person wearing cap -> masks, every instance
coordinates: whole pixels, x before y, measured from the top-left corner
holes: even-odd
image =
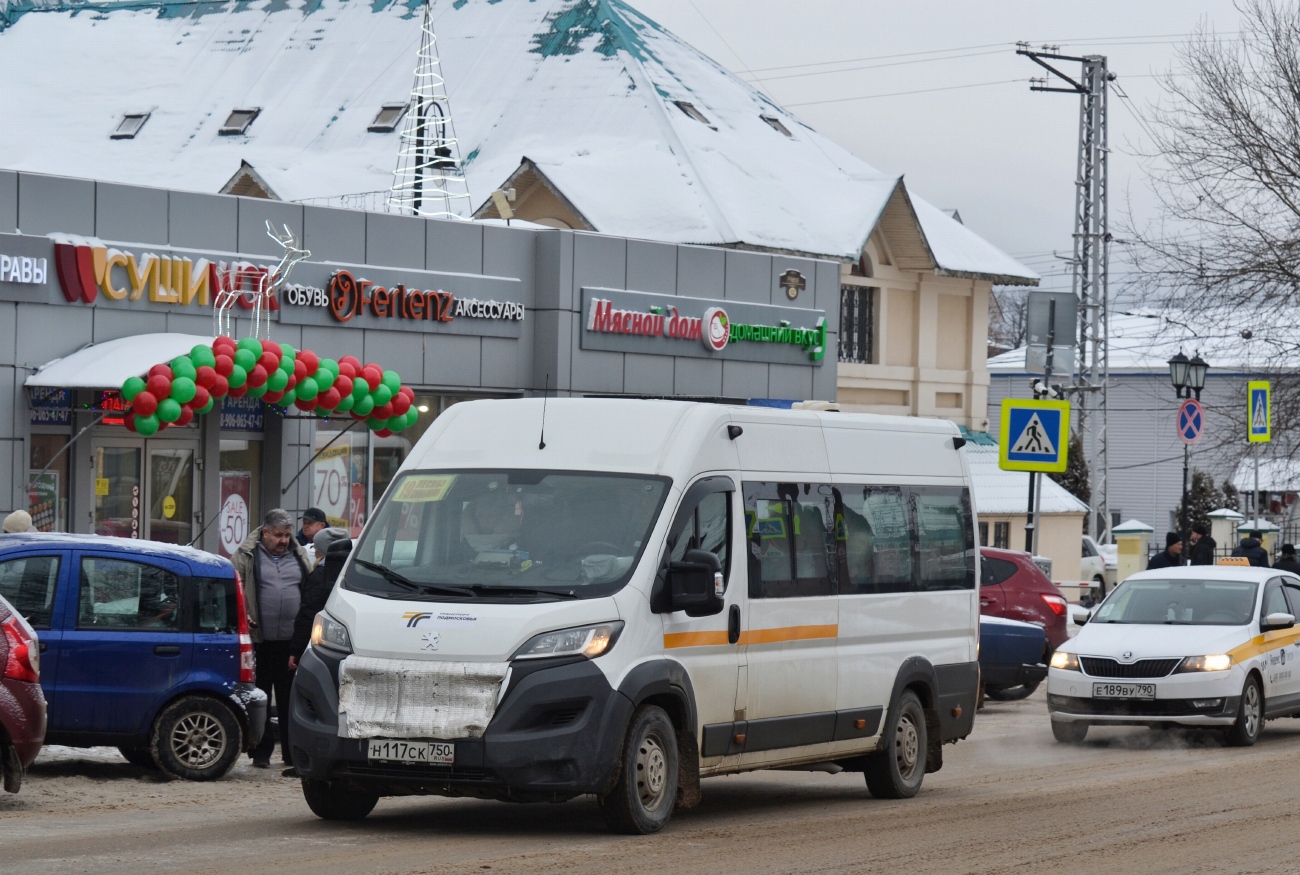
[[[1288,543],[1281,546],[1280,556],[1273,566],[1276,570],[1289,572],[1295,574],[1300,575],[1300,561],[1297,561],[1296,549],[1294,545]]]
[[[303,513],[300,530],[296,536],[299,544],[305,547],[310,547],[316,534],[329,526],[325,512],[318,507],[310,507]]]
[[[1258,530],[1251,530],[1246,537],[1241,539],[1238,547],[1233,550],[1232,556],[1247,558],[1251,566],[1260,567],[1270,567],[1267,551],[1261,546],[1262,532]]]
[[[1182,541],[1178,534],[1173,532],[1168,532],[1166,536],[1166,546],[1164,550],[1150,558],[1147,570],[1163,568],[1178,567],[1183,564],[1181,555],[1182,551]]]
[[[1196,523],[1191,527],[1189,558],[1191,565],[1214,565],[1217,543],[1210,535],[1208,527],[1202,523]]]
[[[30,514],[25,510],[19,509],[6,516],[3,525],[3,534],[15,534],[39,531],[34,525]]]

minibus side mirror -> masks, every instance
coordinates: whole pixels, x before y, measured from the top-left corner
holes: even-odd
[[[693,617],[716,615],[723,610],[725,593],[721,561],[711,551],[696,549],[685,552],[682,562],[674,562],[669,565],[667,578],[671,610],[682,611]]]
[[[1074,612],[1072,618],[1075,625],[1081,626],[1085,625],[1090,620],[1092,615],[1090,611],[1078,611]]]
[[[1277,630],[1290,628],[1295,625],[1295,618],[1292,614],[1281,612],[1267,614],[1261,621],[1261,631]]]

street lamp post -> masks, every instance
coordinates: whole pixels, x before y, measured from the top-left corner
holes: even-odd
[[[1168,361],[1171,381],[1176,391],[1176,399],[1194,398],[1199,402],[1209,365],[1197,353],[1189,360],[1181,350]],[[1187,562],[1189,547],[1188,505],[1190,444],[1184,442],[1183,482],[1179,522],[1179,534],[1183,544],[1183,562]]]

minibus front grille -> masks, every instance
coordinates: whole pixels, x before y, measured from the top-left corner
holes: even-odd
[[[1144,659],[1128,664],[1123,664],[1111,658],[1081,656],[1080,661],[1085,674],[1095,677],[1132,679],[1141,678],[1161,678],[1169,675],[1180,662],[1180,658]]]

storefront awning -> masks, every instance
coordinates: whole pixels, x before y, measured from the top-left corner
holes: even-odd
[[[170,333],[131,336],[89,345],[67,356],[47,363],[26,379],[24,386],[79,389],[118,389],[128,377],[145,375],[151,367],[189,353],[196,344],[211,345],[213,336]]]

